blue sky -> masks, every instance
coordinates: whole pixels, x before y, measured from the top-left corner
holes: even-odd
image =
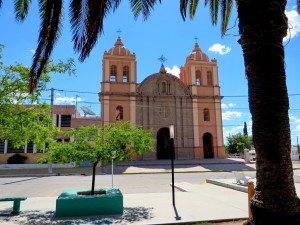
[[[75,58],[77,72],[75,76],[61,75],[52,74],[48,89],[55,88],[55,104],[75,104],[76,100],[79,111],[83,114],[79,106],[86,106],[100,116],[100,105],[97,94],[100,90],[100,85],[102,74],[102,58],[104,51],[109,50],[114,44],[118,36],[117,30],[123,31],[120,35],[125,46],[137,56],[138,83],[148,76],[159,71],[161,63],[158,59],[162,54],[168,59],[164,64],[174,75],[178,74],[180,66],[184,64],[187,56],[193,49],[196,36],[202,51],[206,53],[210,59],[216,58],[218,62],[219,74],[219,83],[221,87],[221,93],[224,97],[222,101],[223,128],[225,137],[242,131],[244,120],[248,125],[248,131],[251,135],[251,116],[249,111],[247,93],[247,82],[244,71],[244,64],[242,51],[240,46],[237,42],[238,38],[237,19],[236,8],[234,8],[229,24],[229,29],[222,39],[219,24],[213,27],[210,20],[208,7],[204,8],[204,3],[200,2],[195,18],[183,21],[179,12],[179,1],[164,1],[156,6],[147,21],[143,20],[142,16],[135,20],[130,10],[128,1],[124,0],[116,11],[106,17],[104,25],[104,33],[100,36],[96,45],[88,58],[82,64],[78,60],[79,55],[73,51],[68,13],[68,1],[65,1],[64,20],[62,32],[58,42],[52,54],[52,58],[55,62],[69,58]],[[40,24],[37,5],[38,1],[34,1],[28,17],[23,23],[17,23],[14,17],[13,8],[13,1],[4,1],[0,13],[0,26],[2,30],[0,37],[0,43],[5,45],[3,56],[4,64],[9,65],[18,62],[30,66],[37,43],[38,33]],[[292,139],[292,143],[296,145],[296,139],[300,134],[300,90],[299,86],[300,78],[298,73],[300,40],[299,36],[300,28],[300,18],[295,9],[296,1],[288,1],[286,13],[289,19],[290,32],[285,42],[287,83],[290,100],[290,116]],[[50,91],[46,91],[43,96],[44,100],[50,104]]]

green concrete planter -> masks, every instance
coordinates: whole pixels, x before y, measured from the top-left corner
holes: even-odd
[[[78,192],[90,192],[90,190],[67,190],[62,193],[56,200],[56,208],[55,217],[66,217],[87,216],[106,215],[119,214],[123,214],[123,196],[121,192],[118,188],[102,188],[100,189],[95,189],[95,192],[106,193],[104,194],[96,195],[90,196],[92,195],[77,195]]]

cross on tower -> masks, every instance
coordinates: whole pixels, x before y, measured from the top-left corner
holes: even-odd
[[[120,34],[123,32],[119,29],[118,28],[117,32],[120,37]]]
[[[164,67],[164,62],[168,60],[166,59],[162,54],[160,58],[157,59],[160,61],[161,61],[162,65],[160,66]]]
[[[194,38],[196,43],[198,43],[198,39],[199,39],[196,35],[195,38]]]

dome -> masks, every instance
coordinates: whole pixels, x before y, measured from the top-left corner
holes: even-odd
[[[127,56],[132,55],[130,51],[125,47],[120,37],[118,37],[118,38],[114,46],[114,47],[111,48],[107,53],[111,55],[118,56]]]
[[[204,61],[208,62],[209,60],[208,56],[204,53],[201,50],[198,44],[199,43],[195,43],[194,49],[193,50],[191,54],[187,56],[186,61],[191,60],[200,61]]]

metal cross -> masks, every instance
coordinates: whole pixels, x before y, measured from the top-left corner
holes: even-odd
[[[117,32],[119,35],[119,37],[122,32],[120,29],[119,29],[118,28]]]
[[[194,38],[196,43],[198,43],[198,39],[199,39],[196,35],[195,38]]]
[[[158,58],[159,62],[160,60],[162,64],[162,67],[164,67],[164,62],[168,60],[166,59],[162,54],[160,58]]]

